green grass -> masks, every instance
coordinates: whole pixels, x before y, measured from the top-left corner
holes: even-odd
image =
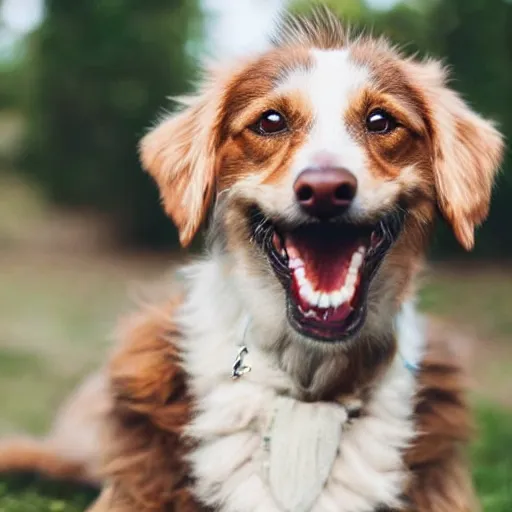
[[[486,404],[477,407],[477,415],[479,434],[472,448],[472,456],[474,472],[474,479],[484,512],[512,512],[512,414]]]
[[[70,485],[63,486],[52,482],[42,481],[36,478],[20,477],[3,478],[0,482],[0,512],[82,512],[94,499],[96,492],[82,487]]]

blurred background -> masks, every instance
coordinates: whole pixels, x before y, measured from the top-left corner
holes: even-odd
[[[263,45],[276,15],[286,2],[291,9],[306,10],[314,3],[306,0],[38,0],[0,0],[0,435],[44,432],[61,400],[81,377],[103,361],[118,314],[128,310],[135,291],[156,279],[182,257],[174,228],[161,212],[155,186],[139,167],[136,144],[162,109],[173,108],[168,97],[190,90],[197,75],[197,61],[202,55],[221,56],[240,53]],[[509,155],[495,192],[491,216],[478,235],[476,251],[469,255],[459,250],[446,229],[440,226],[431,256],[431,267],[421,297],[422,308],[439,320],[456,326],[462,356],[471,364],[479,434],[472,448],[475,479],[485,512],[512,512],[512,317],[512,227],[512,163]],[[498,121],[506,136],[512,134],[512,2],[508,0],[331,0],[325,2],[355,25],[370,26],[375,33],[386,33],[408,53],[440,55],[453,70],[453,87],[461,91],[475,108]],[[21,483],[0,480],[0,511],[82,511],[89,496],[73,490],[46,487],[40,482]]]

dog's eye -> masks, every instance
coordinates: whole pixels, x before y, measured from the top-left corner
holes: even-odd
[[[258,121],[253,125],[251,127],[252,130],[261,135],[271,135],[286,131],[288,128],[286,120],[283,115],[278,112],[274,110],[269,110],[262,114],[262,115]]]
[[[388,113],[383,110],[379,109],[371,112],[368,116],[366,120],[366,127],[368,131],[372,133],[383,134],[389,133],[393,131],[397,126],[397,122],[395,118]]]

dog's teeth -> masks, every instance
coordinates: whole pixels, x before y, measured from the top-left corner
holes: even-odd
[[[357,276],[359,269],[353,266],[350,266],[348,270],[348,271],[347,275],[350,276],[352,275]]]
[[[359,268],[363,262],[363,254],[362,254],[359,252],[355,252],[352,257],[351,262],[351,267]]]
[[[304,262],[299,258],[291,258],[289,261],[288,265],[291,270],[300,268],[304,266]]]
[[[305,276],[305,271],[303,267],[299,267],[294,270],[294,275],[297,282],[300,288],[302,285],[306,285],[309,284]]]
[[[319,305],[319,301],[321,294],[317,291],[312,291],[308,299],[311,305],[316,307]]]
[[[313,291],[310,284],[306,281],[305,283],[301,285],[299,289],[299,293],[303,299],[307,300],[309,303],[310,298],[313,293]]]
[[[345,282],[345,286],[350,287],[354,287],[357,280],[357,272],[355,273],[349,273],[346,278]]]
[[[286,247],[290,260],[294,260],[295,259],[300,260],[300,254],[295,247],[292,246],[288,244]]]
[[[341,291],[334,291],[336,292],[332,292],[330,296],[330,300],[331,306],[335,308],[339,306],[343,303],[343,295]]]
[[[365,246],[359,246],[358,251],[360,254],[364,255],[366,253],[366,249]]]
[[[309,318],[309,317],[313,317],[317,318],[316,312],[312,310],[308,309],[309,310],[305,310],[299,305],[298,307],[300,312],[306,317]]]
[[[343,303],[347,301],[350,297],[347,287],[344,286],[340,291],[340,293],[342,297],[341,303]]]
[[[282,252],[280,253],[283,258],[287,258],[287,253],[285,249],[284,248],[280,251]]]
[[[329,294],[325,293],[321,293],[318,301],[318,305],[319,307],[324,309],[329,307],[330,305],[330,299]]]
[[[348,299],[352,299],[353,296],[355,292],[355,287],[353,286],[348,286],[344,289],[346,289],[348,295]]]

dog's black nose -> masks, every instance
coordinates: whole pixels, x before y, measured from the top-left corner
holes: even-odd
[[[318,218],[325,219],[334,217],[342,213],[349,207],[357,192],[357,179],[352,173],[345,169],[340,167],[321,167],[317,168],[309,168],[301,172],[294,184],[294,190],[297,201],[302,209],[310,215]]]

